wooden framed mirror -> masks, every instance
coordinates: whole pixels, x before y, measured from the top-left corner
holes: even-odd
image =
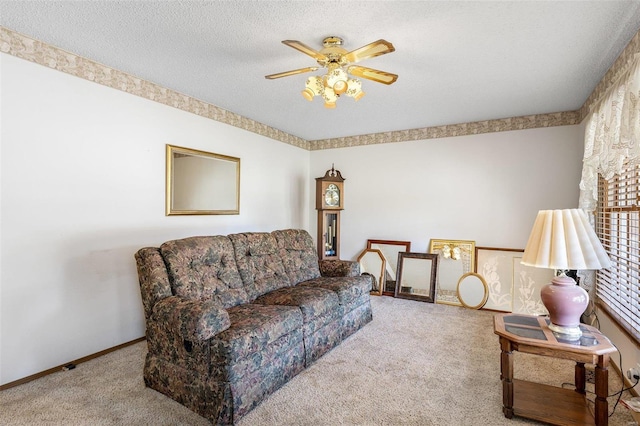
[[[394,296],[395,292],[396,281],[398,260],[398,253],[403,252],[410,252],[411,244],[409,241],[386,240],[369,239],[367,242],[367,249],[375,249],[380,250],[385,260],[385,279],[384,277],[385,286],[383,289],[383,295]]]
[[[457,283],[464,274],[474,271],[475,247],[475,241],[461,240],[431,239],[430,243],[429,252],[438,255],[438,272],[436,288],[436,302],[438,303],[462,306],[457,294]]]
[[[403,252],[399,252],[397,280],[395,290],[395,297],[416,300],[433,303],[435,299],[435,292],[438,260],[438,255],[434,254]]]
[[[360,266],[361,274],[367,274],[371,276],[373,280],[371,294],[382,295],[385,284],[385,277],[386,261],[381,251],[377,249],[366,249],[358,256],[357,261]]]
[[[472,272],[463,275],[458,282],[457,287],[457,296],[460,302],[464,307],[472,309],[480,309],[486,304],[489,294],[489,289],[487,283],[481,275]]]
[[[239,214],[240,192],[240,162],[239,158],[166,144],[166,215],[226,215]]]

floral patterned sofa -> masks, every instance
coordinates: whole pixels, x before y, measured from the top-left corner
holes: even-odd
[[[289,229],[265,233],[242,233],[225,236],[201,236],[169,241],[156,248],[142,248],[135,255],[146,322],[147,354],[144,369],[145,384],[175,400],[217,424],[232,424],[293,377],[372,319],[370,300],[371,280],[360,275],[357,262],[341,261],[318,261],[312,238],[306,231]]]

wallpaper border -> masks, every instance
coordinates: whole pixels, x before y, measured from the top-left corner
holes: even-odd
[[[606,91],[628,67],[634,55],[640,51],[640,30],[631,40],[582,106],[578,110],[447,125],[309,141],[192,97],[180,93],[42,42],[0,26],[0,52],[33,62],[80,78],[119,90],[255,133],[281,142],[307,150],[318,150],[459,136],[579,124],[599,101]]]
[[[579,124],[579,111],[568,111],[555,113],[531,115],[525,116],[474,122],[421,128],[408,130],[361,135],[339,138],[310,141],[310,150],[318,150],[378,144],[441,138],[518,130]]]
[[[640,31],[638,31],[623,50],[601,80],[596,86],[594,90],[579,110],[581,122],[587,116],[602,99],[610,87],[618,81],[621,76],[631,65],[636,54],[640,53]]]

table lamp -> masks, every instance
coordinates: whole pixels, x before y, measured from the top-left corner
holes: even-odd
[[[524,252],[521,263],[533,267],[561,270],[561,274],[553,278],[551,282],[542,288],[541,293],[542,302],[549,312],[550,322],[549,328],[553,331],[565,335],[570,339],[578,339],[582,333],[579,327],[581,316],[588,304],[589,298],[588,293],[577,284],[574,279],[565,275],[566,270],[595,270],[610,267],[610,260],[583,210],[579,209],[566,209],[564,210],[545,210],[539,211]]]

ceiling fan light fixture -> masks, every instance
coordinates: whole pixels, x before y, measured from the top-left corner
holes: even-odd
[[[348,87],[347,82],[343,80],[339,80],[333,85],[333,89],[335,93],[340,94],[342,94],[346,92]]]
[[[326,75],[310,77],[306,81],[305,88],[301,94],[307,101],[312,101],[315,96],[320,96],[324,99],[326,108],[335,108],[337,99],[342,95],[352,97],[356,102],[366,94],[362,90],[362,82],[350,76],[363,78],[388,85],[393,84],[399,77],[395,74],[360,66],[352,65],[365,59],[375,57],[395,51],[393,45],[385,40],[381,39],[349,52],[342,47],[343,41],[340,37],[333,36],[324,38],[323,44],[324,48],[318,51],[296,40],[285,40],[281,42],[315,59],[319,66],[327,69]],[[275,79],[307,72],[316,71],[319,67],[308,67],[264,76],[268,79]]]
[[[323,82],[321,77],[315,76],[313,77],[309,77],[306,81],[305,89],[302,92],[302,96],[309,101],[312,101],[315,96],[321,95],[324,91]]]
[[[337,66],[332,66],[326,76],[326,85],[334,90],[335,93],[340,94],[346,92],[347,88],[347,83],[348,77],[346,72],[341,68]]]
[[[336,107],[336,102],[338,98],[338,95],[331,88],[327,87],[323,90],[322,96],[325,102],[324,106],[331,109]]]
[[[322,97],[326,100],[324,101],[334,102],[337,100],[338,96],[334,91],[334,90],[328,87],[326,87],[322,93]]]
[[[307,88],[301,92],[302,96],[307,100],[311,102],[312,101],[313,101],[314,94],[313,93],[310,89]]]
[[[349,79],[347,83],[347,88],[346,95],[353,98],[356,102],[365,95],[361,88],[362,84],[360,80],[356,79]]]

